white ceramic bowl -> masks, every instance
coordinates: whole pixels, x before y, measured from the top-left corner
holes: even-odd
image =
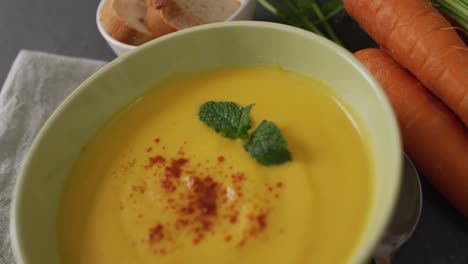
[[[369,146],[369,157],[373,160],[374,198],[369,214],[369,222],[348,263],[361,264],[370,255],[384,230],[392,212],[399,189],[401,162],[401,149],[398,125],[390,104],[383,91],[368,71],[346,50],[327,39],[297,28],[280,24],[251,21],[226,22],[204,25],[180,31],[161,37],[125,54],[105,66],[82,84],[60,105],[40,131],[26,157],[15,187],[11,210],[11,235],[12,247],[18,263],[31,264],[60,264],[60,260],[57,221],[64,181],[83,144],[117,112],[146,92],[148,88],[164,78],[179,73],[190,73],[235,66],[281,65],[282,68],[322,80],[346,103],[360,121]]]
[[[138,46],[131,45],[123,43],[111,37],[104,29],[101,24],[99,17],[100,10],[104,4],[106,0],[101,0],[98,7],[96,15],[96,21],[98,29],[100,33],[117,56],[119,56],[125,53],[138,47]],[[256,4],[256,0],[240,0],[241,6],[225,21],[234,21],[253,20]]]

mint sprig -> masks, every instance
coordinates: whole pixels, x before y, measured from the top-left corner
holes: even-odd
[[[229,138],[235,139],[240,138],[245,140],[244,149],[255,159],[260,163],[264,165],[276,165],[284,163],[291,160],[291,155],[288,149],[286,141],[279,128],[272,122],[264,120],[249,137],[250,121],[250,112],[253,105],[243,107],[233,102],[219,102],[209,101],[201,106],[199,112],[199,119],[211,127],[217,132]]]
[[[244,144],[244,149],[254,158],[260,163],[264,165],[276,165],[291,161],[291,155],[288,149],[286,140],[282,134],[280,129],[272,122],[264,120],[257,128],[251,136],[247,143]]]
[[[205,103],[200,107],[199,114],[199,119],[211,127],[215,129],[215,131],[229,138],[239,138],[246,139],[248,136],[248,131],[250,128],[250,118],[249,114],[253,106],[254,105],[248,105],[247,107],[243,107],[233,102],[217,102],[211,101],[206,103]]]

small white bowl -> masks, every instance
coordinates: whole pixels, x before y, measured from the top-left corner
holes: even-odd
[[[112,37],[106,32],[101,24],[99,17],[100,15],[100,11],[106,0],[101,0],[98,7],[96,15],[96,21],[98,29],[100,33],[117,56],[120,56],[125,53],[138,47],[138,46],[126,44],[117,40]],[[253,20],[256,4],[256,0],[240,0],[241,6],[225,21],[232,21]]]

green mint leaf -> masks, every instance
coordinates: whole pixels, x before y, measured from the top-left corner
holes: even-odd
[[[244,149],[254,158],[260,163],[264,165],[276,165],[284,163],[291,160],[291,155],[288,149],[286,140],[284,138],[280,130],[274,123],[264,120],[257,128],[252,135],[248,142],[244,145]]]
[[[200,107],[199,114],[199,119],[211,127],[215,129],[215,131],[229,138],[247,138],[250,127],[250,119],[249,114],[253,105],[250,105],[245,108],[233,102],[217,102],[211,101],[205,103]]]
[[[253,104],[251,104],[244,108],[243,109],[241,115],[239,124],[238,129],[238,133],[239,137],[244,139],[248,137],[248,133],[247,133],[250,128],[250,112],[253,106]]]

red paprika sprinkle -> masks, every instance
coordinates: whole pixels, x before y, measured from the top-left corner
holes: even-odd
[[[245,245],[246,241],[246,239],[244,239],[240,241],[237,245],[239,247],[243,247]]]
[[[264,213],[257,216],[257,222],[260,228],[260,229],[264,229],[265,228],[267,224],[266,223],[266,216],[268,216]]]
[[[152,151],[152,147],[148,147],[146,151],[147,152],[151,152]]]
[[[155,137],[154,142],[158,144],[160,142],[160,138],[156,138]]]
[[[132,191],[136,192],[140,192],[142,194],[144,193],[146,188],[145,187],[144,185],[133,185],[132,187]]]
[[[197,235],[193,240],[193,244],[195,244],[195,245],[200,243],[200,242],[204,237],[204,235],[200,233],[200,234]]]
[[[229,218],[231,224],[235,224],[237,221],[237,214],[233,215]]]
[[[162,180],[160,186],[161,184],[161,188],[168,192],[174,192],[176,189],[175,185],[171,182],[169,178],[166,177],[166,178]]]
[[[192,204],[186,207],[181,208],[180,213],[188,215],[193,214],[195,211],[195,209],[194,209]]]
[[[202,214],[208,215],[212,215],[216,213],[217,207],[216,203],[217,197],[217,190],[218,184],[210,177],[202,179],[198,177],[194,177],[193,190],[197,198],[197,202],[198,208]]]
[[[212,228],[213,224],[212,222],[207,220],[203,220],[202,223],[202,230],[206,231],[210,231]]]
[[[159,224],[157,224],[157,225],[149,229],[148,241],[151,243],[156,243],[160,241],[164,238],[164,229],[163,225]]]
[[[147,166],[151,167],[156,164],[159,163],[163,163],[167,160],[165,158],[160,155],[156,155],[158,156],[150,157],[149,160],[149,165]]]
[[[170,174],[170,176],[173,176],[173,177],[178,178],[181,176],[181,171],[182,173],[181,167],[188,162],[188,160],[183,158],[179,158],[181,159],[174,159],[171,161],[171,165],[165,168],[166,172]],[[166,174],[166,176],[169,176],[169,175]]]
[[[185,227],[189,224],[189,220],[185,219],[180,219],[176,220],[176,229],[179,229]]]
[[[130,196],[139,197],[140,193],[159,192],[158,200],[161,204],[162,213],[173,216],[165,222],[155,219],[158,224],[150,228],[147,237],[141,237],[151,245],[153,253],[161,255],[169,254],[182,245],[174,245],[167,247],[171,243],[177,243],[170,238],[178,237],[185,233],[189,235],[194,246],[201,243],[206,239],[218,233],[225,242],[241,247],[251,239],[261,234],[267,226],[268,214],[270,207],[269,201],[263,199],[260,194],[247,192],[244,188],[248,175],[241,171],[236,171],[230,163],[228,165],[224,155],[216,155],[212,160],[192,160],[196,155],[188,157],[182,145],[173,156],[166,156],[158,155],[148,158],[148,162],[145,168],[151,171],[147,174],[150,178],[143,179],[143,183],[132,186],[133,191]],[[274,196],[279,197],[283,182],[264,185]],[[233,237],[229,229],[225,229],[223,224],[228,224],[235,230],[240,223],[247,223],[246,229],[242,226],[240,237]],[[244,203],[250,204],[247,214],[242,213]],[[148,189],[156,179],[157,190]],[[142,219],[145,212],[138,212],[137,219]],[[155,146],[147,148],[149,153]],[[155,138],[154,142],[159,143],[159,138]],[[164,239],[164,243],[157,243]],[[224,162],[226,166],[220,166]],[[145,219],[149,217],[145,213]]]

